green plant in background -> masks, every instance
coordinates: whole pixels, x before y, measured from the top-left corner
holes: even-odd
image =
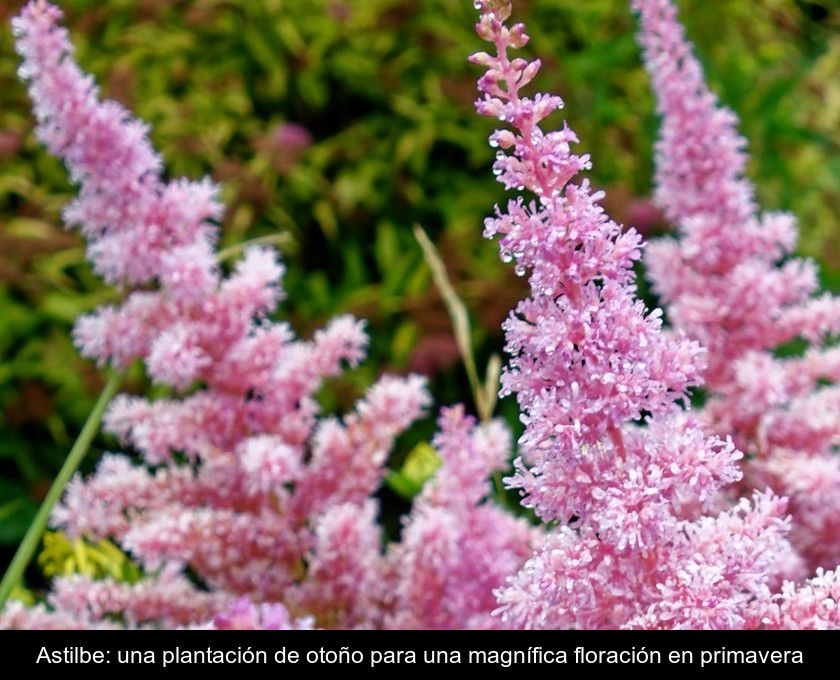
[[[116,546],[108,540],[103,540],[93,543],[80,539],[71,540],[59,532],[47,532],[44,537],[44,548],[38,558],[38,563],[46,577],[63,576],[79,574],[93,578],[109,577],[119,582],[133,583],[140,580],[141,570]]]
[[[391,470],[386,477],[386,484],[396,493],[404,499],[410,500],[420,493],[424,484],[433,477],[442,462],[439,456],[432,446],[424,442],[419,442],[408,454],[399,470]]]
[[[499,323],[521,294],[521,282],[498,263],[493,244],[481,240],[479,226],[491,196],[502,196],[485,171],[492,159],[484,141],[490,125],[473,115],[473,79],[463,56],[476,49],[471,4],[458,0],[262,0],[111,0],[63,0],[80,60],[97,75],[106,95],[123,101],[153,126],[153,140],[176,174],[210,174],[223,184],[229,211],[222,226],[222,246],[279,234],[289,271],[285,284],[291,301],[283,311],[303,335],[337,312],[350,311],[370,320],[371,361],[323,392],[326,410],[347,405],[380,370],[418,370],[434,376],[433,390],[445,403],[464,399],[479,380],[459,362],[463,349],[410,226],[420,222],[428,231],[470,322],[469,340],[479,367],[500,351]],[[72,318],[119,294],[102,287],[87,268],[79,240],[60,228],[60,210],[71,194],[63,169],[34,142],[26,94],[17,83],[8,20],[20,2],[0,10],[0,545],[18,543],[105,382],[66,339]],[[836,216],[840,198],[840,86],[832,75],[840,65],[840,10],[832,0],[720,0],[714,3],[683,0],[683,16],[703,56],[711,83],[739,114],[751,143],[752,167],[764,206],[795,210],[803,225],[802,251],[823,261],[826,284],[840,290]],[[613,0],[530,0],[519,5],[545,63],[543,87],[568,93],[572,125],[599,160],[595,181],[610,188],[611,214],[644,230],[658,227],[658,217],[645,201],[651,174],[651,145],[656,124],[648,82],[640,65],[627,3]],[[403,442],[392,467],[411,482],[398,494],[413,495],[433,468],[433,460],[416,446],[432,428]],[[497,408],[516,426],[516,406],[506,399]],[[129,388],[148,389],[142,374],[126,377]],[[486,411],[477,390],[472,408]],[[93,450],[108,446],[100,437]]]

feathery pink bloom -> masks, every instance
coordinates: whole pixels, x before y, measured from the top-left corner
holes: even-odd
[[[675,327],[702,343],[709,350],[709,366],[705,378],[709,393],[702,417],[720,433],[732,434],[737,445],[751,456],[744,469],[749,486],[769,484],[779,494],[790,497],[794,524],[791,538],[811,566],[830,568],[840,562],[840,526],[834,517],[840,515],[840,473],[835,448],[840,441],[840,388],[822,383],[835,383],[840,375],[838,348],[820,348],[821,341],[840,332],[840,299],[820,293],[815,262],[792,257],[797,236],[795,218],[783,213],[759,214],[752,185],[745,175],[746,141],[736,133],[737,118],[711,93],[671,0],[633,0],[640,19],[640,39],[662,121],[656,152],[656,199],[679,233],[679,240],[664,239],[651,245],[646,258],[647,269]],[[772,352],[781,344],[800,338],[813,344],[803,357],[776,358]]]
[[[793,629],[797,630],[834,629],[840,628],[840,573],[836,570],[827,572],[821,568],[817,568],[815,576],[798,587],[789,582],[784,585],[780,593],[761,605],[760,624],[765,629]]]
[[[509,364],[503,378],[503,393],[516,393],[526,428],[520,443],[522,457],[510,485],[522,489],[523,501],[544,520],[559,524],[521,571],[498,594],[502,621],[514,626],[595,628],[646,627],[728,628],[748,626],[754,615],[754,602],[787,577],[799,574],[799,564],[786,538],[785,502],[768,493],[727,512],[712,515],[716,493],[741,477],[738,464],[741,455],[730,442],[707,436],[691,413],[680,406],[688,389],[699,384],[707,356],[696,342],[661,332],[661,311],[648,312],[636,297],[633,266],[641,254],[641,237],[633,230],[623,231],[598,204],[603,195],[575,176],[590,165],[589,157],[571,153],[577,136],[566,126],[555,132],[544,132],[539,123],[563,104],[555,95],[524,96],[521,91],[537,74],[541,63],[513,57],[509,52],[529,41],[522,24],[505,25],[511,13],[510,0],[479,0],[478,35],[494,45],[493,53],[476,53],[471,60],[488,70],[479,80],[478,112],[499,119],[506,126],[491,135],[490,145],[499,149],[492,171],[506,188],[530,192],[532,200],[520,195],[486,221],[485,235],[499,237],[502,260],[515,260],[516,273],[529,276],[530,297],[520,303],[505,325]]]
[[[207,627],[218,630],[303,630],[312,629],[313,622],[311,618],[293,619],[283,604],[263,604],[257,605],[246,598],[238,598],[224,610],[215,616],[213,620]]]
[[[132,118],[117,102],[99,102],[97,89],[91,77],[83,74],[72,58],[73,51],[66,30],[58,24],[61,14],[58,8],[42,1],[29,3],[13,22],[17,50],[24,59],[17,74],[28,83],[38,124],[37,136],[52,152],[65,160],[72,180],[80,185],[79,197],[66,208],[65,217],[68,224],[79,226],[89,241],[89,254],[97,271],[110,282],[133,285],[145,283],[160,275],[165,256],[192,253],[197,243],[212,243],[215,233],[213,221],[221,215],[221,207],[216,198],[216,188],[208,182],[177,181],[167,184],[161,178],[162,161],[149,144],[146,125]]]
[[[209,593],[200,591],[174,566],[169,566],[157,574],[133,584],[115,582],[111,579],[95,580],[81,576],[64,577],[56,579],[47,600],[48,608],[42,604],[23,610],[18,603],[12,602],[0,614],[0,628],[35,629],[73,629],[125,627],[134,628],[154,626],[172,628],[207,619],[230,599],[223,593]]]
[[[501,619],[491,616],[495,606],[494,590],[522,565],[538,543],[540,532],[488,500],[491,494],[490,475],[508,464],[511,433],[498,421],[477,425],[459,406],[443,410],[439,418],[439,431],[434,441],[442,462],[434,478],[428,482],[405,521],[400,543],[391,547],[387,556],[388,575],[387,590],[391,613],[385,622],[386,627],[407,629],[485,629],[502,627]]]
[[[419,501],[406,530],[405,546],[384,550],[376,500],[395,439],[430,406],[423,378],[381,376],[347,416],[320,417],[316,394],[324,380],[363,360],[368,342],[361,323],[347,316],[337,317],[308,341],[297,340],[288,325],[268,319],[282,299],[282,266],[269,248],[249,248],[229,276],[223,276],[214,252],[214,220],[222,213],[211,184],[161,179],[161,161],[148,144],[146,128],[116,104],[98,101],[96,88],[73,61],[67,31],[58,24],[61,12],[43,0],[32,0],[13,22],[39,124],[39,137],[66,162],[81,194],[66,212],[67,222],[80,225],[98,272],[129,290],[122,305],[101,308],[77,322],[75,337],[85,356],[120,367],[140,358],[152,380],[173,387],[171,397],[154,400],[121,394],[105,415],[105,428],[140,455],[146,465],[136,465],[123,455],[105,455],[90,479],[74,478],[53,515],[53,522],[71,536],[114,539],[143,567],[147,577],[133,585],[76,577],[57,581],[45,607],[22,611],[14,604],[1,615],[6,626],[108,626],[117,614],[126,626],[288,629],[313,626],[373,628],[385,625],[487,626],[495,603],[492,592],[530,554],[533,530],[485,501],[488,475],[508,461],[509,439],[497,424],[475,429],[461,414],[443,418],[440,445],[446,469]],[[414,583],[443,582],[452,599],[418,603],[411,594],[394,598],[384,588],[397,577],[401,594]],[[430,558],[421,529],[425,517],[439,510],[434,526],[451,539],[445,566]],[[403,573],[391,567],[397,560],[412,561]]]

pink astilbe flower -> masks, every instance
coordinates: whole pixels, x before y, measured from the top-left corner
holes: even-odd
[[[384,626],[485,627],[495,625],[493,592],[531,553],[535,531],[488,502],[488,476],[509,460],[509,437],[497,423],[476,428],[458,409],[443,418],[439,444],[445,467],[413,509],[403,544],[386,551],[375,498],[385,476],[387,459],[397,437],[431,404],[422,377],[381,376],[346,416],[320,417],[316,394],[326,379],[362,362],[368,342],[362,324],[349,316],[337,317],[307,341],[297,340],[288,325],[269,319],[282,298],[282,266],[271,249],[250,247],[226,277],[215,259],[212,221],[221,213],[212,185],[179,180],[166,184],[142,126],[115,104],[98,101],[96,88],[72,60],[72,50],[58,10],[42,0],[32,0],[13,23],[43,142],[66,162],[81,192],[66,214],[67,222],[80,225],[98,272],[126,289],[126,301],[79,318],[74,335],[85,356],[120,368],[139,358],[152,380],[170,387],[170,397],[155,399],[120,394],[109,407],[103,426],[143,459],[139,466],[123,455],[105,454],[92,477],[72,479],[52,521],[70,536],[114,540],[142,566],[144,578],[133,585],[78,576],[57,580],[45,604],[26,610],[13,603],[0,615],[6,627],[173,627],[283,629],[312,627],[373,628]],[[409,593],[408,578],[416,584],[443,583],[447,597],[436,601]],[[447,538],[444,563],[436,559],[425,527]]]
[[[785,584],[780,593],[771,597],[769,601],[763,603],[760,612],[760,625],[768,629],[840,629],[840,573],[836,570],[827,572],[818,567],[815,576],[798,587],[789,582]]]
[[[33,0],[13,22],[38,123],[38,137],[66,162],[80,195],[66,211],[67,224],[78,225],[89,241],[89,255],[104,278],[127,288],[125,303],[101,309],[79,320],[75,336],[85,356],[119,367],[141,358],[151,379],[171,387],[175,396],[159,400],[122,396],[113,402],[105,419],[106,427],[154,468],[134,465],[125,456],[105,455],[92,478],[73,480],[52,518],[68,535],[113,539],[129,551],[147,573],[143,581],[132,585],[75,577],[57,581],[45,608],[32,609],[29,625],[67,622],[69,616],[93,628],[120,616],[124,625],[191,626],[214,620],[217,626],[288,627],[292,619],[280,615],[284,604],[304,616],[308,607],[321,625],[371,627],[381,619],[376,600],[385,569],[374,494],[379,488],[394,439],[427,409],[429,401],[422,378],[383,376],[345,418],[319,419],[315,394],[325,379],[364,359],[367,340],[361,322],[339,316],[309,341],[296,340],[287,325],[267,319],[282,298],[282,266],[269,248],[249,248],[226,278],[215,260],[213,222],[222,212],[209,182],[162,181],[160,160],[146,139],[146,128],[115,103],[99,101],[93,81],[76,66],[59,10],[42,0]],[[3,616],[6,626],[27,625],[26,615],[13,608]]]
[[[640,256],[642,239],[634,230],[623,231],[598,204],[603,195],[575,176],[590,165],[589,158],[570,152],[577,136],[566,126],[555,132],[544,132],[539,123],[563,104],[555,95],[522,96],[522,90],[537,74],[541,62],[510,57],[509,51],[528,42],[522,23],[508,27],[510,0],[479,0],[478,35],[493,44],[494,52],[473,54],[472,61],[488,69],[479,81],[478,111],[507,125],[490,136],[491,147],[499,147],[493,173],[506,188],[531,192],[533,200],[519,196],[486,221],[486,236],[499,235],[502,260],[515,260],[516,272],[529,277],[530,293],[504,325],[510,361],[503,378],[503,393],[516,393],[525,426],[517,474],[509,481],[543,520],[559,524],[521,571],[497,594],[502,621],[513,626],[595,628],[636,627],[728,628],[752,625],[756,603],[785,578],[799,575],[800,567],[786,538],[785,502],[770,494],[757,496],[731,511],[715,514],[718,492],[739,478],[740,453],[730,442],[706,435],[692,414],[680,407],[688,389],[700,383],[706,355],[695,341],[662,333],[660,311],[648,312],[636,296],[633,266]]]
[[[382,614],[382,592],[385,570],[384,557],[379,553],[383,538],[375,520],[377,505],[369,500],[361,509],[356,504],[346,503],[332,506],[319,518],[309,558],[308,578],[294,595],[298,609],[314,614],[323,626],[339,628],[372,628],[381,626]]]
[[[317,616],[319,624],[339,627],[376,626],[379,620],[377,591],[384,571],[376,503],[370,499],[385,472],[385,459],[396,435],[425,408],[428,400],[421,380],[386,377],[372,388],[355,413],[340,421],[310,419],[310,436],[301,444],[273,432],[245,436],[229,449],[205,442],[195,445],[196,467],[170,463],[153,471],[135,467],[119,456],[104,457],[97,474],[87,481],[74,480],[54,517],[67,534],[118,540],[151,573],[171,564],[187,564],[212,591],[248,596],[257,602],[285,603],[297,611]],[[332,432],[328,447],[323,446],[323,431]],[[214,421],[200,421],[206,430]]]
[[[312,618],[293,619],[284,605],[280,604],[263,604],[257,605],[246,598],[238,598],[224,610],[215,616],[213,621],[203,627],[219,630],[305,630],[312,629],[313,623]]]
[[[152,625],[170,628],[206,618],[230,599],[227,594],[219,592],[197,592],[193,583],[181,573],[175,565],[170,565],[154,576],[132,584],[118,583],[108,580],[96,581],[80,576],[75,576],[57,579],[49,599],[50,605],[60,612],[72,611],[84,618],[100,622],[110,617],[118,617],[129,627]]]
[[[104,620],[93,621],[82,617],[72,611],[54,610],[41,602],[31,607],[18,600],[10,600],[0,613],[0,630],[78,630],[101,629],[116,629],[122,627],[115,622]]]
[[[28,83],[38,124],[37,136],[52,152],[65,160],[72,180],[80,185],[79,197],[66,208],[65,217],[68,224],[79,226],[89,241],[89,254],[97,271],[110,282],[130,284],[146,283],[159,276],[164,258],[187,260],[184,256],[194,254],[196,244],[212,240],[216,231],[211,222],[221,215],[222,209],[216,198],[216,188],[207,181],[197,183],[181,180],[166,185],[161,178],[162,162],[147,140],[147,126],[133,118],[116,102],[100,102],[93,79],[81,72],[74,60],[66,29],[57,24],[62,14],[59,9],[43,1],[30,3],[13,22],[17,50],[23,58],[18,75]],[[208,257],[203,264],[210,266],[214,258]]]
[[[510,447],[510,432],[497,420],[477,426],[460,406],[442,410],[439,420],[440,431],[433,442],[443,463],[434,477],[425,487],[405,521],[401,542],[392,547],[388,555],[389,579],[387,585],[392,613],[386,621],[386,627],[418,629],[484,629],[502,627],[502,620],[491,615],[495,607],[494,590],[522,565],[538,543],[539,533],[533,528],[487,499],[491,494],[490,475],[507,464]]]
[[[28,609],[21,609],[19,603],[12,602],[0,615],[0,628],[35,629],[74,629],[127,627],[134,628],[151,626],[172,628],[206,619],[223,606],[231,598],[223,593],[209,593],[200,591],[173,565],[154,576],[132,584],[116,582],[110,579],[97,581],[81,576],[64,577],[56,579],[47,601],[49,609],[42,604]]]
[[[702,415],[718,432],[731,434],[738,446],[751,455],[744,469],[748,485],[769,486],[789,499],[794,520],[792,540],[811,566],[830,568],[840,561],[840,466],[834,449],[840,441],[840,389],[835,384],[840,376],[840,353],[836,347],[820,348],[825,337],[840,332],[840,299],[820,293],[816,267],[813,261],[792,257],[797,235],[795,219],[789,214],[759,214],[751,182],[744,176],[746,141],[736,133],[737,116],[720,105],[707,86],[671,0],[633,0],[640,17],[640,38],[662,121],[656,152],[656,198],[669,220],[678,228],[680,239],[664,239],[652,244],[645,259],[655,289],[667,306],[672,323],[709,349],[709,366],[705,377],[709,395]],[[780,345],[798,338],[813,344],[805,355],[778,359],[772,352]]]

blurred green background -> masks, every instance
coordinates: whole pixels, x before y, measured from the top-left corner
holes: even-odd
[[[522,282],[497,260],[495,245],[481,239],[482,220],[503,195],[490,173],[489,123],[473,114],[475,70],[465,58],[481,46],[473,31],[474,13],[470,0],[64,0],[63,5],[82,66],[95,74],[105,94],[120,101],[152,125],[152,136],[172,175],[210,175],[222,184],[227,209],[221,245],[282,232],[289,298],[281,311],[304,337],[337,312],[349,312],[368,319],[372,341],[369,362],[324,390],[324,408],[346,408],[381,370],[428,373],[439,404],[471,399],[448,319],[410,227],[422,223],[437,244],[458,291],[471,311],[479,367],[501,346],[499,323],[522,293]],[[8,21],[23,3],[5,0],[0,7],[0,563],[11,554],[103,383],[94,367],[79,358],[68,337],[73,317],[119,295],[104,288],[88,269],[79,237],[61,228],[60,211],[73,192],[61,165],[35,142],[26,94],[18,80]],[[801,252],[819,259],[827,287],[840,290],[840,77],[840,4],[835,0],[681,0],[682,15],[715,90],[740,115],[753,157],[750,169],[765,208],[793,210],[801,220]],[[609,191],[608,207],[617,219],[653,234],[665,228],[648,202],[656,121],[634,38],[635,25],[625,0],[517,0],[515,14],[529,25],[532,51],[544,60],[539,87],[560,92],[567,102],[566,115],[594,159],[594,182]],[[516,405],[505,399],[498,408],[516,426]],[[146,389],[139,371],[129,378],[128,389]],[[427,422],[413,437],[423,439],[433,427]]]

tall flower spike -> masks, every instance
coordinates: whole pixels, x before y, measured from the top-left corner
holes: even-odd
[[[56,581],[46,604],[27,610],[14,603],[0,617],[0,627],[112,627],[115,614],[128,626],[288,629],[306,627],[495,627],[493,590],[525,561],[534,544],[535,530],[486,501],[489,474],[508,460],[510,437],[498,424],[477,427],[457,408],[442,417],[438,445],[445,464],[412,511],[402,544],[383,551],[375,499],[393,442],[426,409],[430,401],[422,378],[384,376],[368,390],[353,412],[343,417],[319,418],[315,393],[324,379],[363,360],[367,339],[359,321],[339,316],[307,342],[296,340],[289,326],[266,319],[280,301],[282,267],[270,250],[249,249],[228,278],[220,277],[207,228],[195,229],[195,240],[179,248],[159,239],[167,230],[165,196],[179,192],[177,224],[200,223],[198,203],[187,196],[188,182],[161,184],[158,162],[138,124],[126,122],[128,114],[96,99],[94,87],[70,59],[70,46],[56,9],[39,0],[27,5],[15,24],[27,74],[50,148],[64,156],[83,189],[72,214],[79,217],[102,268],[127,284],[140,281],[139,268],[128,273],[108,239],[123,232],[150,256],[142,268],[158,285],[129,293],[122,307],[102,309],[78,322],[75,336],[88,356],[120,365],[141,357],[151,378],[189,392],[187,397],[156,400],[121,395],[106,415],[106,428],[140,453],[150,467],[134,465],[127,456],[106,454],[93,477],[73,479],[52,521],[73,537],[110,538],[131,552],[149,576],[134,585],[76,577]],[[113,187],[102,179],[116,171],[111,156],[86,149],[89,139],[105,140],[125,158],[138,158]],[[205,588],[198,590],[182,572],[186,566]],[[429,598],[432,585],[443,587],[447,597]],[[96,211],[113,203],[114,210],[103,216]],[[66,104],[59,91],[71,93]]]
[[[589,158],[570,152],[577,138],[568,127],[544,133],[540,123],[563,104],[555,95],[524,96],[521,91],[536,75],[541,65],[508,54],[529,41],[522,24],[506,25],[512,9],[509,0],[479,0],[478,35],[494,45],[493,53],[480,52],[470,59],[488,70],[479,80],[478,112],[499,119],[506,127],[491,134],[490,145],[499,149],[493,171],[505,188],[532,193],[534,200],[517,197],[486,222],[486,236],[499,235],[502,260],[515,260],[516,272],[529,277],[530,293],[504,325],[510,361],[503,379],[503,392],[516,393],[525,426],[518,472],[510,481],[542,519],[559,524],[524,568],[498,593],[499,613],[507,624],[528,627],[736,627],[750,625],[756,614],[753,603],[798,566],[785,537],[784,503],[771,495],[759,496],[730,513],[707,516],[718,491],[739,478],[739,453],[730,443],[706,436],[693,416],[679,407],[687,389],[699,384],[706,357],[696,342],[662,333],[660,311],[648,313],[635,295],[633,266],[640,256],[641,238],[634,230],[624,231],[598,205],[603,194],[592,189],[586,179],[574,182],[577,173],[589,167]]]
[[[491,615],[495,607],[494,590],[503,584],[507,576],[519,569],[538,544],[539,532],[489,500],[491,492],[489,476],[506,465],[510,456],[510,431],[499,421],[476,425],[474,419],[466,416],[462,406],[442,410],[438,423],[440,428],[434,442],[442,462],[434,478],[428,482],[405,521],[401,542],[391,547],[387,555],[389,580],[387,584],[391,612],[385,627],[419,629],[485,629],[502,627],[503,621]]]
[[[112,539],[130,552],[149,576],[133,585],[77,577],[57,581],[45,607],[23,610],[14,604],[0,616],[0,626],[62,626],[71,620],[84,627],[110,626],[115,613],[129,626],[293,627],[313,624],[349,627],[376,627],[384,616],[372,585],[383,582],[385,565],[374,501],[394,439],[429,406],[424,381],[418,377],[382,377],[344,419],[319,419],[315,395],[324,379],[362,361],[368,341],[360,322],[339,316],[309,341],[296,340],[289,326],[268,320],[280,300],[283,268],[271,249],[249,248],[228,277],[222,277],[214,252],[212,219],[221,214],[212,185],[181,180],[163,183],[160,160],[146,139],[146,128],[115,103],[98,101],[96,87],[74,62],[67,31],[59,25],[60,11],[43,0],[32,0],[14,21],[14,30],[38,120],[38,136],[65,161],[81,192],[66,212],[68,223],[80,225],[96,268],[110,281],[132,288],[121,306],[103,308],[77,322],[76,338],[86,356],[120,366],[141,358],[151,378],[189,395],[153,401],[124,395],[112,402],[105,427],[156,469],[135,465],[125,456],[105,455],[93,477],[72,481],[52,520],[70,535]]]
[[[132,118],[117,102],[99,102],[96,84],[76,65],[66,29],[58,25],[61,11],[43,0],[30,2],[13,22],[17,50],[24,60],[17,73],[28,83],[38,124],[37,137],[55,154],[65,159],[72,180],[80,185],[79,197],[64,210],[67,224],[79,226],[89,242],[89,254],[97,271],[111,283],[143,284],[161,275],[167,258],[172,264],[182,260],[205,268],[179,282],[181,286],[213,286],[215,282],[209,271],[214,261],[208,247],[216,233],[211,221],[220,217],[222,210],[216,199],[216,188],[207,181],[197,183],[181,180],[166,184],[161,179],[162,162],[147,140],[148,126]],[[196,251],[197,244],[205,244],[204,252]]]
[[[797,235],[795,219],[787,214],[758,214],[752,183],[744,177],[746,142],[736,132],[737,118],[710,91],[671,0],[633,0],[640,19],[639,37],[663,122],[656,148],[656,198],[679,232],[680,240],[663,239],[650,246],[646,261],[655,289],[666,303],[672,323],[709,349],[710,364],[706,376],[709,398],[702,416],[721,433],[732,433],[737,445],[752,455],[744,468],[748,483],[769,486],[788,497],[794,520],[792,539],[812,567],[831,568],[840,561],[840,461],[834,450],[840,439],[840,352],[819,346],[824,336],[840,332],[840,299],[819,294],[815,263],[792,257]],[[774,348],[798,337],[814,344],[804,356],[781,359],[773,355]]]

